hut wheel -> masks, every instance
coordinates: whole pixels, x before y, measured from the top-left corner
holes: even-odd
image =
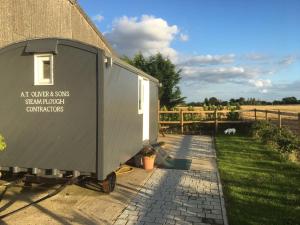
[[[106,179],[102,182],[102,186],[103,192],[108,193],[113,192],[115,187],[116,181],[116,174],[117,173],[113,172],[112,173],[108,175]]]

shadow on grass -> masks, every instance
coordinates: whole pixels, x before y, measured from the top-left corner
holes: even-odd
[[[226,200],[227,209],[230,225],[240,224],[291,225],[300,225],[300,166],[284,160],[279,153],[249,137],[221,135],[217,137],[217,147],[218,163]]]

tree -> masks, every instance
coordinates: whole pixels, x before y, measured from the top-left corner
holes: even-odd
[[[209,105],[209,101],[208,98],[205,98],[204,103],[207,107]]]
[[[161,105],[167,106],[169,108],[173,107],[184,102],[185,97],[181,97],[181,92],[178,84],[181,78],[181,69],[177,69],[176,67],[170,60],[159,53],[150,57],[146,58],[140,53],[139,53],[134,56],[133,60],[127,57],[123,58],[126,62],[140,69],[146,73],[158,79],[162,85],[159,89],[159,97]]]
[[[236,103],[236,100],[232,98],[229,100],[230,105],[231,104],[232,105]]]
[[[214,106],[220,105],[220,101],[215,97],[210,97],[212,98],[208,98],[210,99],[208,100],[210,105],[216,105]]]
[[[297,98],[295,97],[286,97],[282,99],[282,103],[285,104],[297,104],[298,102]]]
[[[240,105],[244,105],[245,103],[245,98],[244,97],[240,97],[238,101],[238,102]]]

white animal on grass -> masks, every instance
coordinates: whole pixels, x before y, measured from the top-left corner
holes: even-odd
[[[234,128],[229,128],[225,130],[224,133],[229,135],[232,134],[234,135],[236,133],[236,129]]]

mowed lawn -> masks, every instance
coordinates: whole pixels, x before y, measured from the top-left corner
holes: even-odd
[[[281,158],[277,152],[249,137],[219,135],[216,139],[218,162],[219,169],[223,187],[228,217],[230,225],[245,225],[249,224],[262,225],[300,225],[300,165],[296,165]]]

